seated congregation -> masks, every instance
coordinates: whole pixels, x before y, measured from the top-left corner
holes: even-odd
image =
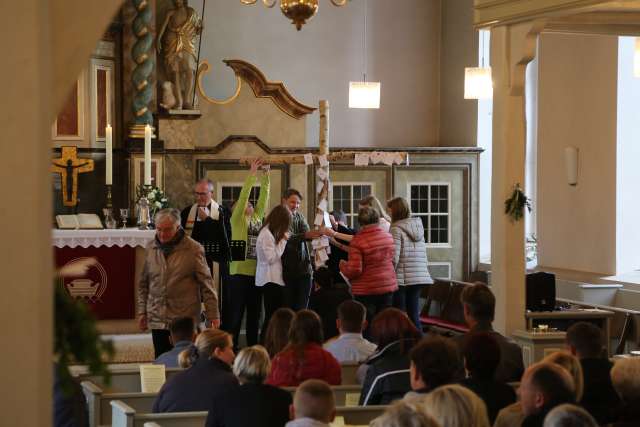
[[[436,288],[429,274],[424,229],[421,220],[412,216],[407,199],[398,197],[388,201],[386,210],[373,195],[360,201],[357,232],[346,226],[344,212],[333,212],[332,227],[311,230],[299,208],[303,196],[295,189],[287,190],[281,202],[262,221],[248,200],[262,162],[255,160],[231,215],[231,240],[244,242],[245,257],[231,260],[227,275],[224,258],[210,257],[196,239],[210,226],[225,235],[225,211],[219,206],[215,221],[212,217],[211,182],[196,183],[199,204],[182,212],[165,208],[156,215],[157,239],[148,247],[138,298],[139,327],[151,330],[158,364],[184,369],[170,376],[154,398],[152,413],[190,413],[208,426],[325,427],[340,415],[347,424],[382,426],[500,427],[505,426],[634,425],[640,415],[640,359],[623,359],[613,365],[606,359],[604,333],[591,323],[577,322],[566,333],[566,351],[549,354],[543,360],[525,368],[522,351],[516,343],[493,329],[496,300],[490,288],[482,283],[465,285],[459,296],[466,332],[449,337],[423,326],[420,317],[420,296]],[[334,248],[326,265],[314,269],[307,241],[325,236]],[[269,169],[262,169],[261,185],[264,190],[256,210],[264,213],[264,193],[268,193]],[[180,226],[189,209],[199,214],[191,215],[191,235]],[[246,312],[246,346],[240,350],[240,331]],[[347,420],[347,407],[371,410]],[[221,302],[214,286],[215,275],[220,279]],[[355,384],[355,394],[339,388]]]

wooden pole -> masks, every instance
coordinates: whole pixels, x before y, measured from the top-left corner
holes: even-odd
[[[326,100],[320,100],[319,105],[320,120],[319,151],[320,155],[329,155],[329,102]]]

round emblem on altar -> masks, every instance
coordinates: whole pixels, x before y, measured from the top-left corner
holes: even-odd
[[[85,277],[78,278],[65,278],[63,284],[64,288],[73,299],[83,299],[88,302],[95,303],[101,301],[101,297],[104,293],[107,287],[107,276],[106,271],[102,265],[97,261],[89,267]],[[85,257],[75,258],[66,263],[62,268],[71,267],[76,263],[83,263],[89,258]]]

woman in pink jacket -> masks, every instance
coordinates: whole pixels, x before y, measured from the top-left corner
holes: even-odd
[[[367,319],[370,324],[373,317],[379,312],[392,305],[392,295],[398,288],[393,264],[394,254],[394,242],[391,234],[379,227],[379,214],[377,210],[371,207],[363,207],[359,210],[358,219],[361,228],[350,243],[348,261],[341,260],[340,265],[340,271],[351,281],[353,297],[367,308]]]

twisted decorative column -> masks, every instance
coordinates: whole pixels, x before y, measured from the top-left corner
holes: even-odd
[[[132,74],[132,81],[135,92],[132,102],[132,108],[134,116],[134,122],[130,129],[130,136],[136,138],[140,138],[144,137],[144,128],[147,123],[153,127],[153,116],[149,108],[149,104],[152,99],[153,93],[153,89],[150,78],[154,70],[153,43],[153,38],[151,30],[152,12],[148,0],[131,0],[136,11],[136,15],[132,24],[133,33],[136,37],[136,41],[132,48],[132,58],[136,64]]]

